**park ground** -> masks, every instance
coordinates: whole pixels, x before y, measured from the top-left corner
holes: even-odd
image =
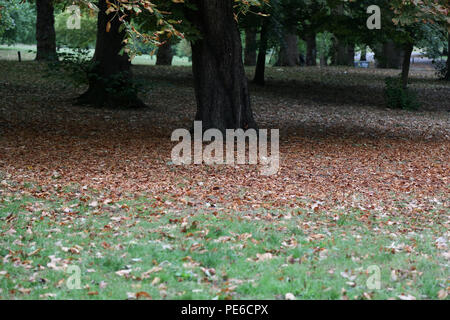
[[[260,128],[280,129],[281,168],[276,176],[260,176],[257,166],[174,166],[171,160],[171,132],[178,128],[190,128],[195,111],[195,99],[189,67],[138,66],[133,68],[137,79],[146,85],[141,97],[149,107],[144,110],[110,110],[73,106],[73,99],[85,89],[73,86],[67,79],[48,77],[45,65],[29,62],[0,62],[0,298],[8,299],[286,299],[447,299],[450,290],[449,207],[450,85],[435,79],[432,70],[412,70],[411,88],[417,91],[422,107],[418,112],[386,109],[383,99],[384,78],[398,74],[396,70],[340,68],[268,68],[268,86],[261,88],[251,85],[253,109]],[[67,287],[72,284],[79,270],[80,288]]]

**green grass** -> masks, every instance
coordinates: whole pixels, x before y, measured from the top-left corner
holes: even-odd
[[[20,51],[22,56],[22,61],[30,61],[35,59],[36,45],[18,45],[9,46],[5,45],[0,45],[0,60],[18,61],[18,57],[17,52]],[[142,55],[143,56],[138,56],[133,59],[133,65],[156,65],[156,56]],[[173,66],[190,66],[191,64],[188,58],[185,57],[183,58],[175,56],[172,63]],[[63,51],[72,51],[69,49],[63,49]]]
[[[146,292],[154,299],[282,299],[288,292],[300,299],[360,299],[370,297],[374,299],[396,298],[400,295],[411,295],[417,298],[438,298],[438,292],[448,285],[448,261],[444,258],[442,249],[437,248],[436,240],[448,231],[437,214],[444,208],[437,208],[432,212],[419,212],[417,217],[392,215],[386,217],[374,211],[368,215],[356,209],[345,212],[323,212],[311,210],[298,200],[297,208],[280,211],[264,210],[241,212],[226,210],[173,211],[157,207],[151,197],[92,206],[92,198],[82,197],[74,199],[53,198],[39,199],[20,194],[2,196],[0,203],[0,297],[4,299],[30,299],[43,298],[66,299],[124,299],[138,292]],[[67,271],[68,266],[78,266],[81,271],[81,289],[68,289],[67,281],[71,275]],[[380,290],[367,288],[369,266],[376,266],[381,272],[381,286]],[[417,231],[403,232],[413,223]],[[121,270],[130,270],[124,277],[115,273]],[[431,217],[435,223],[431,224],[423,217]],[[50,265],[52,255],[56,265]],[[338,221],[333,215],[340,215]]]

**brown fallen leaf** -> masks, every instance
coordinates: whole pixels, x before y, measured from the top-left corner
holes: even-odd
[[[139,292],[138,291],[135,295],[137,300],[138,299],[142,298],[151,299],[151,297],[147,292],[143,291]]]

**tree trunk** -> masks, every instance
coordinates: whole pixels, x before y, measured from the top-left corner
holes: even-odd
[[[367,48],[365,45],[361,50],[360,61],[367,61]]]
[[[158,48],[156,65],[172,65],[173,55],[174,57],[173,52],[171,44],[168,40],[167,42]]]
[[[376,52],[377,68],[381,68],[400,69],[402,66],[402,62],[404,59],[404,52],[403,48],[399,47],[392,41],[388,41],[383,43],[381,51]]]
[[[334,38],[333,42],[333,46],[334,54],[332,60],[332,64],[338,66],[349,66],[353,65],[353,59],[354,58],[350,59],[351,54],[352,50],[354,55],[354,48],[353,46],[353,50],[350,49],[352,48],[350,45],[342,43],[342,42],[338,40],[340,39]]]
[[[107,7],[106,0],[100,0],[99,5],[97,39],[96,46],[91,68],[88,73],[89,86],[88,91],[78,98],[78,103],[92,105],[100,107],[121,108],[137,108],[145,106],[142,101],[137,98],[137,91],[132,80],[131,63],[127,54],[120,54],[124,46],[125,30],[119,31],[122,22],[120,22],[118,16],[114,16],[114,13],[107,15],[106,12]],[[109,32],[107,32],[107,24],[111,23]]]
[[[260,35],[260,42],[257,63],[255,70],[255,74],[253,82],[258,85],[265,86],[265,73],[266,57],[268,45],[268,36],[269,18],[263,18],[264,20],[262,24]]]
[[[408,83],[409,74],[411,57],[413,50],[413,44],[409,44],[405,46],[404,57],[402,68],[402,72],[401,76],[402,80],[402,85],[404,89],[407,89]]]
[[[54,13],[53,0],[37,0],[36,3],[37,18],[36,21],[36,29],[37,51],[36,60],[41,61],[52,61],[57,59],[56,42],[56,37],[54,23]]]
[[[288,32],[287,34],[286,32],[282,41],[278,59],[277,66],[282,66],[293,67],[299,65],[298,37],[294,32]]]
[[[202,38],[192,43],[194,81],[197,104],[197,111],[195,120],[202,121],[203,130],[214,128],[225,133],[226,129],[241,129],[256,128],[250,103],[247,80],[244,69],[240,33],[234,15],[233,6],[234,0],[194,0],[197,10],[191,11],[188,17],[201,33]]]
[[[252,27],[251,28],[247,28],[245,31],[245,48],[244,65],[249,66],[256,66],[257,56],[256,50],[257,48],[256,33],[256,29]]]
[[[317,64],[316,59],[317,61],[317,53],[316,38],[316,34],[314,33],[308,33],[306,36],[307,53],[306,58],[306,65],[309,66],[316,66]]]
[[[446,74],[444,78],[445,80],[450,81],[450,32],[449,30],[448,41],[447,59],[446,64]]]
[[[348,58],[347,62],[349,66],[354,66],[355,56],[355,45],[348,45],[347,48],[347,52]]]

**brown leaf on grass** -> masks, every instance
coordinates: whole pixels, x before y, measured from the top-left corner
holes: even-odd
[[[257,252],[256,256],[256,260],[254,261],[259,262],[261,262],[269,260],[271,260],[273,257],[272,253],[270,253],[258,254]]]
[[[142,292],[137,292],[135,295],[136,299],[141,299],[139,298],[147,299],[151,299],[151,298],[150,294],[144,291],[140,291]]]
[[[439,290],[438,294],[438,298],[441,300],[442,300],[446,299],[448,295],[448,291],[446,289],[443,289]]]

